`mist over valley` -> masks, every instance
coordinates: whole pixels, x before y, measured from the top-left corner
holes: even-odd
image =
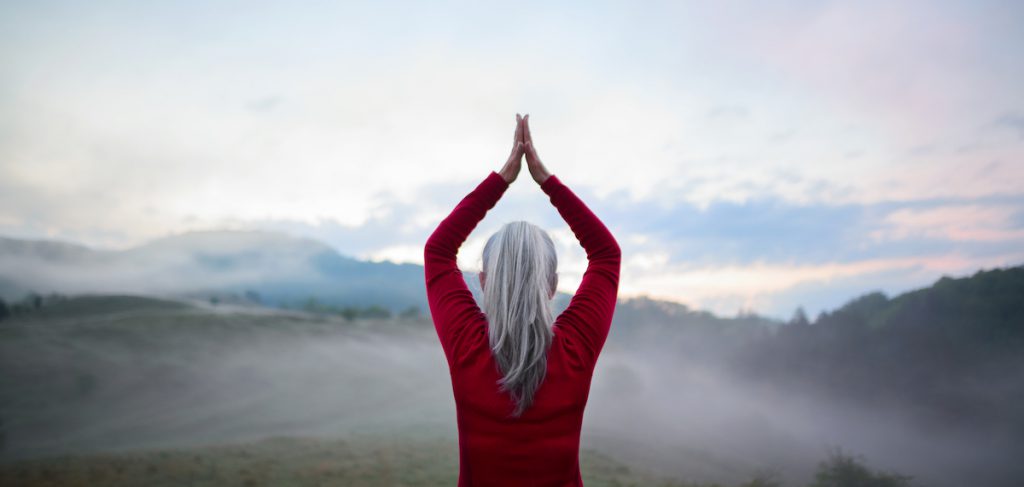
[[[425,306],[421,266],[357,261],[317,242],[268,232],[204,232],[176,236],[124,251],[100,251],[67,243],[0,239],[0,292],[5,302],[0,323],[0,458],[9,472],[24,462],[70,455],[143,452],[158,448],[199,449],[214,445],[247,444],[275,438],[316,438],[322,441],[373,436],[411,443],[440,441],[434,448],[457,460],[454,402],[444,357]],[[785,322],[749,314],[724,318],[675,303],[644,298],[620,299],[608,341],[596,368],[582,432],[584,456],[603,455],[640,472],[687,481],[738,485],[759,475],[775,478],[780,485],[807,485],[828,453],[838,448],[875,469],[912,476],[916,486],[1012,486],[1024,477],[1024,412],[1024,268],[1019,266],[942,279],[930,287],[892,297],[868,291],[842,307],[811,319],[799,313]],[[569,296],[559,295],[555,312],[565,307]],[[479,287],[467,273],[471,290]]]

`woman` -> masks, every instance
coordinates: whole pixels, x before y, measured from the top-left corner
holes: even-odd
[[[582,486],[578,457],[581,425],[594,367],[607,337],[616,301],[621,252],[613,236],[581,200],[543,166],[532,143],[527,116],[518,116],[512,153],[500,172],[492,172],[458,204],[430,236],[425,247],[425,278],[430,311],[448,362],[456,404],[460,457],[459,486]],[[480,280],[483,287],[483,311],[478,307],[456,264],[457,250],[518,175],[524,153],[529,171],[574,233],[587,254],[589,263],[578,289],[567,309],[552,321],[550,305],[557,281],[555,248],[545,231],[527,222],[510,222],[492,236],[485,246]]]

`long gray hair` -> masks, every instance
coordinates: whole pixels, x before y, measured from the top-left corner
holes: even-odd
[[[553,241],[545,231],[533,224],[523,221],[509,222],[487,240],[482,254],[484,271],[483,288],[483,307],[489,323],[489,344],[503,377],[497,382],[502,391],[509,392],[517,404],[513,415],[518,417],[532,404],[535,393],[544,379],[547,369],[547,353],[553,338],[551,298],[557,283],[557,255]]]

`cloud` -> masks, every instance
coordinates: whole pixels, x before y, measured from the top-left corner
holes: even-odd
[[[949,199],[875,203],[870,205],[799,205],[779,199],[759,199],[743,203],[717,202],[705,208],[680,202],[669,204],[655,200],[636,200],[619,194],[601,198],[586,186],[570,186],[617,236],[624,253],[621,292],[625,295],[649,295],[682,301],[695,307],[730,313],[740,309],[752,309],[784,317],[799,304],[814,312],[880,286],[891,293],[925,285],[944,274],[966,273],[983,266],[1015,265],[1024,261],[1024,235],[1018,218],[1024,208],[1024,195],[966,200]],[[326,241],[348,254],[375,260],[422,263],[422,244],[444,216],[476,183],[428,185],[410,196],[415,204],[402,201],[407,195],[384,194],[378,201],[377,217],[354,227],[326,221],[314,226],[299,222],[250,222],[253,226],[289,231]],[[506,221],[527,219],[551,232],[560,253],[560,290],[573,293],[586,267],[586,257],[575,238],[542,193],[531,185],[513,185],[466,242],[460,253],[460,266],[469,272],[479,268],[479,255],[486,238]]]
[[[246,105],[249,109],[255,112],[269,112],[280,106],[285,100],[283,96],[277,95],[269,95],[264,97],[258,98],[251,101]]]
[[[1008,112],[998,117],[993,121],[993,125],[997,127],[1008,128],[1017,132],[1020,138],[1024,139],[1024,115],[1017,112]]]
[[[746,107],[734,105],[718,105],[708,111],[707,117],[712,120],[722,118],[742,119],[749,116],[749,111]]]
[[[837,279],[892,275],[865,264],[958,255],[980,264],[1011,253],[1020,243],[1022,144],[1019,112],[1024,74],[1014,49],[1021,37],[1013,17],[986,5],[857,3],[789,6],[666,4],[596,6],[584,12],[545,4],[534,9],[406,4],[399,15],[378,4],[336,4],[316,10],[269,4],[245,10],[247,15],[204,4],[149,5],[131,11],[100,2],[85,9],[69,4],[40,9],[9,3],[0,17],[0,112],[0,232],[17,236],[63,238],[94,245],[124,247],[169,233],[208,228],[269,228],[316,237],[349,254],[372,259],[415,260],[415,249],[457,201],[507,156],[513,112],[532,112],[535,140],[546,163],[616,229],[651,292],[678,273],[714,280],[756,269],[766,277],[764,291],[701,298],[706,302],[762,303],[830,273]],[[564,255],[565,286],[572,286],[586,262],[555,211],[523,177],[477,231],[481,237],[511,219],[530,219],[554,231]],[[475,235],[466,244],[464,265],[471,266],[483,239]],[[780,278],[791,269],[799,283]]]
[[[1020,205],[990,205],[964,204],[962,205],[948,205],[922,209],[914,208],[899,209],[888,214],[884,219],[884,227],[872,233],[871,237],[877,240],[897,240],[917,237],[943,239],[954,242],[978,242],[1024,241],[1024,229],[1019,228],[1014,219],[1022,209]]]

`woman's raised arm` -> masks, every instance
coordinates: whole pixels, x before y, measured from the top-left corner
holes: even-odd
[[[586,252],[589,263],[580,285],[565,311],[556,320],[557,328],[565,331],[569,334],[568,338],[578,340],[577,351],[583,367],[591,372],[608,336],[616,302],[621,262],[621,252],[616,240],[605,226],[577,196],[555,176],[549,173],[539,158],[533,145],[527,116],[523,118],[525,154],[529,171],[569,226]]]

